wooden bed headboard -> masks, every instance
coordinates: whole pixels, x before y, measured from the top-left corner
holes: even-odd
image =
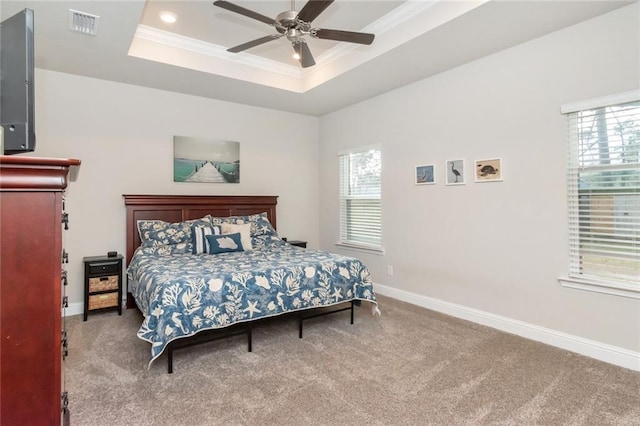
[[[137,220],[162,220],[168,222],[178,222],[202,217],[208,214],[219,217],[256,214],[266,212],[272,225],[276,230],[276,212],[277,196],[201,196],[179,195],[131,195],[125,194],[126,216],[126,261],[128,265],[136,249],[141,243],[137,228]]]

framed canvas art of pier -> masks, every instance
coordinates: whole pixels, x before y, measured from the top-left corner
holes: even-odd
[[[240,169],[239,142],[234,141],[218,140],[181,136],[174,136],[174,182],[221,183],[240,183]]]

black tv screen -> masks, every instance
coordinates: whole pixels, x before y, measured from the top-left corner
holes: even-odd
[[[3,150],[5,155],[22,153],[34,151],[36,142],[34,126],[34,19],[33,10],[26,9],[21,12],[5,20],[0,23],[0,124],[3,130]]]

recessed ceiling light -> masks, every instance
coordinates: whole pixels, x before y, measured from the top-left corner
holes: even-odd
[[[159,13],[160,18],[163,22],[171,24],[176,22],[177,20],[177,16],[175,13],[167,11],[163,11]]]

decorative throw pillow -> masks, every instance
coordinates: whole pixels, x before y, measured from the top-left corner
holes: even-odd
[[[208,242],[205,237],[208,235],[217,235],[221,234],[221,230],[219,226],[214,226],[198,224],[194,224],[191,228],[192,236],[192,243],[193,247],[192,252],[194,254],[201,254],[209,252],[208,247]]]
[[[263,213],[251,215],[248,218],[252,226],[252,236],[271,235],[278,235],[269,220],[266,212]]]
[[[227,234],[240,233],[242,245],[245,251],[252,250],[251,237],[251,226],[249,223],[243,224],[239,224],[223,223],[221,226],[222,234]]]
[[[183,243],[187,243],[191,244],[191,228],[193,224],[210,225],[210,221],[206,217],[204,218],[175,223],[171,223],[158,220],[141,220],[137,221],[137,225],[142,244],[161,245],[170,245]]]
[[[212,254],[216,254],[229,252],[244,251],[240,233],[231,233],[233,234],[211,235],[206,235],[205,238],[208,242],[208,253]]]
[[[213,225],[221,226],[223,223],[234,224],[251,224],[251,236],[253,237],[261,235],[278,235],[269,221],[267,213],[263,212],[258,214],[239,216],[220,217],[208,216],[208,218]]]

